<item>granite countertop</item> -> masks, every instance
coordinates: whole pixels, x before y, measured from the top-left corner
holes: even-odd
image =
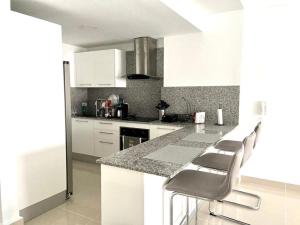
[[[110,156],[101,158],[97,160],[97,163],[147,173],[165,177],[169,177],[178,171],[198,155],[204,154],[205,149],[220,139],[227,133],[231,131],[236,126],[197,125],[191,123],[187,124],[180,123],[181,129],[165,135],[156,138],[124,150]],[[149,124],[155,124],[168,125],[157,121],[151,122]],[[176,125],[172,123],[168,124],[173,126]]]
[[[159,120],[155,120],[148,122],[137,121],[131,120],[124,120],[117,118],[107,118],[91,116],[72,116],[72,118],[84,119],[88,119],[104,121],[119,122],[124,123],[128,123],[145,124],[167,126],[169,126],[182,127],[191,125],[193,123],[175,122],[170,123],[166,122],[162,122]]]

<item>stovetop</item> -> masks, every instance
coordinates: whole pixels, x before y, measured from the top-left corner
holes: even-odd
[[[157,120],[157,118],[142,117],[130,116],[129,116],[125,118],[122,118],[122,120],[129,121],[146,122],[151,122]]]
[[[134,115],[129,115],[125,118],[106,118],[109,119],[120,119],[126,121],[130,121],[145,122],[150,122],[158,120],[158,118],[142,117],[138,117]],[[84,115],[84,117],[95,118],[95,115]],[[105,117],[98,117],[96,118],[101,118],[106,119]]]

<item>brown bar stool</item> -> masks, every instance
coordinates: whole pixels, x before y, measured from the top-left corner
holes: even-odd
[[[194,170],[184,170],[180,172],[172,178],[168,180],[164,187],[168,191],[172,192],[170,200],[170,225],[173,225],[173,199],[176,195],[180,195],[185,196],[188,198],[202,199],[203,200],[209,201],[209,209],[210,215],[234,222],[240,224],[247,225],[247,223],[231,218],[221,214],[217,214],[214,209],[211,208],[211,202],[215,203],[217,201],[221,201],[230,194],[234,183],[239,173],[244,152],[243,144],[240,141],[240,148],[236,151],[232,157],[232,159],[226,175],[221,175]],[[187,215],[189,215],[188,208],[187,209]],[[197,210],[197,204],[196,207]]]
[[[223,154],[215,153],[208,153],[196,158],[192,162],[193,164],[210,169],[225,171],[228,171],[229,166],[233,156]],[[255,131],[254,131],[243,140],[244,148],[244,154],[242,162],[241,167],[247,162],[250,157],[252,153],[255,142],[257,140]],[[251,193],[235,189],[233,191],[256,199],[256,203],[254,206],[242,204],[236,202],[225,200],[221,201],[223,202],[231,204],[249,209],[256,210],[260,209],[261,201],[261,196]],[[222,140],[215,145],[215,148],[224,151],[228,151],[232,152],[236,151],[238,145],[236,141],[226,140]]]

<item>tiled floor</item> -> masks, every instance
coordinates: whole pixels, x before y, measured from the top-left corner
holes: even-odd
[[[260,195],[262,198],[261,208],[257,211],[240,208],[235,206],[225,205],[217,207],[219,213],[223,213],[228,216],[235,218],[252,225],[300,225],[300,191],[299,187],[295,188],[294,186],[277,183],[272,185],[268,182],[253,183],[253,181],[248,180],[244,180],[240,186],[239,189],[251,192]],[[230,225],[234,223],[218,219],[207,214],[208,205],[207,203],[200,208],[198,215],[198,225]],[[231,194],[230,199],[245,203],[254,204],[253,199],[235,194]]]
[[[74,194],[71,199],[67,201],[62,205],[26,223],[25,225],[100,225],[100,166],[95,164],[84,163],[77,161],[73,161],[74,189]]]
[[[26,225],[100,225],[100,167],[96,165],[74,161],[74,196],[64,204],[26,223]],[[290,185],[278,184],[272,185],[262,182],[253,184],[252,180],[244,180],[240,188],[259,194],[262,198],[262,203],[260,211],[253,211],[239,208],[227,205],[228,206],[218,207],[218,211],[253,225],[300,225],[300,189]],[[234,224],[208,215],[207,210],[207,203],[201,205],[198,215],[198,221],[197,225],[229,225]],[[235,195],[232,195],[231,198],[241,201],[251,203],[251,199]],[[190,224],[194,224],[193,219]]]

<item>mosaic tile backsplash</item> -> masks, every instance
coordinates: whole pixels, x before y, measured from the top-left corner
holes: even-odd
[[[213,123],[217,122],[217,110],[220,104],[222,104],[223,112],[223,119],[225,124],[238,124],[239,116],[239,104],[240,86],[203,86],[199,87],[163,87],[161,91],[161,98],[171,105],[167,110],[167,113],[186,113],[191,109],[192,112],[197,111],[202,111],[206,112],[206,121]],[[187,101],[190,105],[190,107],[187,106]]]
[[[157,111],[155,108],[159,101],[161,96],[161,92],[162,80],[129,80],[127,84],[130,83],[127,88],[97,88],[88,90],[88,105],[93,107],[89,108],[90,113],[95,114],[95,110],[94,103],[98,97],[102,98],[106,98],[112,94],[117,94],[127,102],[129,106],[129,114],[134,114],[140,117],[150,117],[154,118],[158,117]]]

